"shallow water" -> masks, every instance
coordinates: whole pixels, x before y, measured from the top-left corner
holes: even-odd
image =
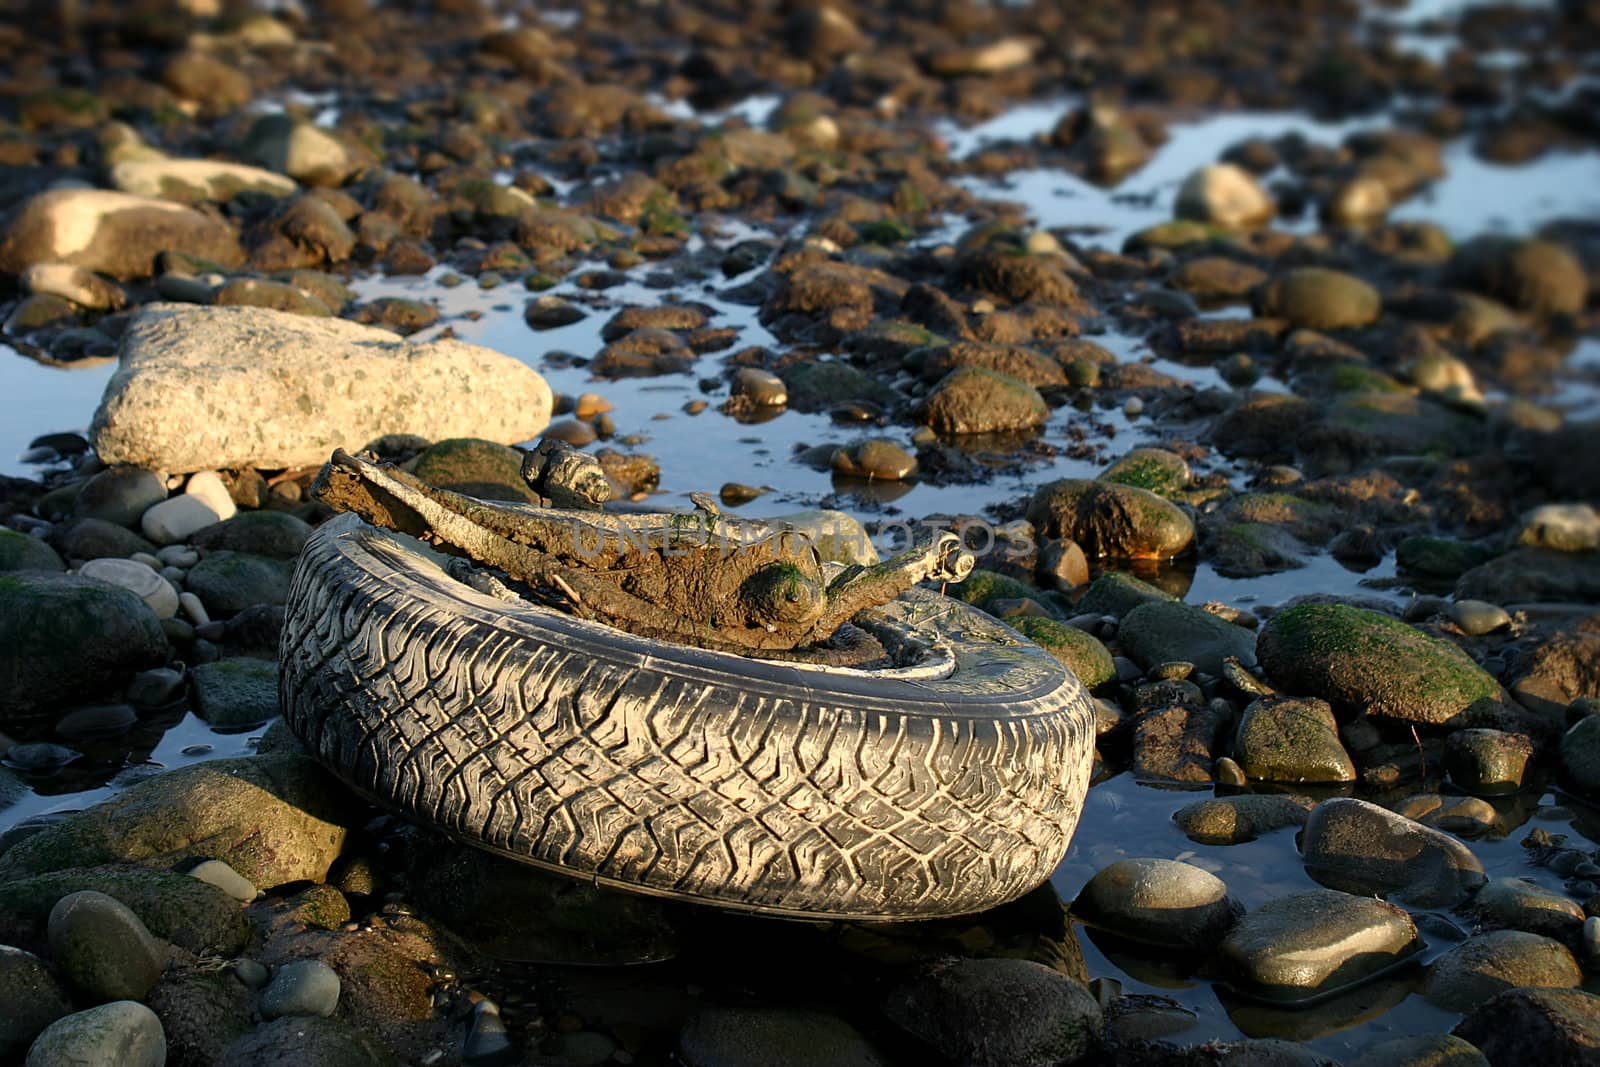
[[[820,505],[855,511],[867,520],[942,514],[985,514],[992,507],[1022,500],[1036,486],[1053,478],[1093,476],[1118,454],[1156,439],[1154,426],[1119,409],[1057,409],[1040,435],[1047,444],[1065,445],[1069,428],[1091,420],[1103,459],[1074,459],[1061,452],[983,485],[864,486],[840,481],[793,458],[800,446],[849,440],[865,430],[835,425],[827,416],[788,411],[755,425],[720,414],[722,354],[704,355],[691,374],[596,383],[584,368],[548,358],[555,351],[590,356],[600,348],[599,329],[616,309],[630,305],[694,300],[715,310],[711,325],[739,327],[737,347],[777,344],[748,308],[717,296],[743,279],[721,279],[663,290],[635,281],[596,294],[566,283],[552,291],[590,307],[588,319],[556,330],[534,331],[523,322],[524,289],[443,285],[443,268],[421,278],[356,278],[352,285],[360,300],[400,295],[436,302],[444,317],[423,339],[444,329],[513,356],[543,372],[559,393],[601,392],[613,405],[618,436],[661,462],[662,505],[687,506],[687,493],[737,481],[771,489],[737,513],[763,517]],[[1228,114],[1174,125],[1171,139],[1146,166],[1109,191],[1057,170],[1020,170],[1002,181],[966,180],[981,195],[1024,201],[1039,226],[1065,230],[1084,243],[1117,249],[1132,232],[1170,217],[1175,189],[1184,176],[1241,138],[1296,133],[1330,144],[1369,123],[1322,123],[1300,114]],[[1197,1013],[1197,1022],[1177,1038],[1189,1042],[1242,1035],[1292,1037],[1340,1059],[1388,1037],[1448,1029],[1455,1017],[1426,1005],[1402,981],[1379,983],[1349,1000],[1307,1012],[1272,1011],[1228,1001],[1210,981],[1161,971],[1160,962],[1129,955],[1079,932],[1090,975],[1119,977],[1127,991],[1169,995]],[[1173,809],[1208,794],[1151,788],[1122,775],[1091,790],[1072,850],[1051,882],[1066,900],[1096,871],[1123,856],[1154,856],[1191,861],[1222,875],[1240,901],[1250,907],[1313,884],[1299,863],[1291,830],[1233,847],[1198,845],[1186,839],[1169,819]],[[1600,214],[1600,152],[1555,153],[1527,166],[1503,167],[1482,162],[1459,142],[1445,153],[1450,176],[1395,210],[1394,218],[1434,220],[1460,238],[1485,229],[1530,230],[1558,216]],[[32,777],[22,792],[0,788],[0,831],[31,815],[87,806],[157,769],[247,752],[259,732],[220,734],[188,713],[164,731],[153,725],[130,744],[101,746],[54,776]],[[0,422],[0,471],[18,475],[30,469],[16,461],[34,435],[86,428],[112,365],[66,370],[39,365],[0,345],[0,392],[11,415]],[[1319,554],[1300,569],[1246,580],[1224,578],[1204,563],[1189,574],[1189,602],[1216,600],[1248,608],[1311,592],[1372,596],[1399,602],[1411,595],[1395,578],[1393,556],[1363,574]],[[1517,811],[1499,838],[1470,842],[1492,876],[1526,876],[1559,891],[1559,878],[1528,865],[1519,844],[1528,820],[1570,833],[1571,798],[1529,794],[1503,805]],[[1024,105],[978,127],[940,129],[953,157],[1046,132],[1075,101],[1066,98]],[[1561,402],[1579,414],[1600,412],[1600,342],[1584,340],[1569,359]],[[1203,388],[1226,388],[1214,370],[1157,360],[1156,368]],[[1138,340],[1115,333],[1095,337],[1124,359],[1149,357]],[[754,97],[724,112],[760,124],[776,101]],[[1407,22],[1453,13],[1460,4],[1412,4]],[[711,402],[697,417],[682,410],[694,399]],[[905,426],[873,430],[905,442]],[[1430,934],[1430,953],[1450,943]],[[1590,812],[1585,827],[1600,826],[1600,813]]]

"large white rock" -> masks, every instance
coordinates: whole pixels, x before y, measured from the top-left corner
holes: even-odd
[[[1202,167],[1190,174],[1181,185],[1176,198],[1175,211],[1176,218],[1193,220],[1227,228],[1242,228],[1266,222],[1275,212],[1275,203],[1250,174],[1234,164],[1222,163]]]
[[[120,368],[108,384],[90,432],[100,460],[174,472],[223,469],[299,467],[325,462],[335,448],[358,449],[385,434],[411,433],[435,440],[471,436],[509,444],[534,438],[549,422],[553,395],[541,375],[509,356],[458,340],[408,341],[384,330],[337,319],[314,318],[257,307],[155,304],[144,307],[122,335]]]
[[[266,169],[242,164],[202,159],[139,159],[119,163],[111,168],[111,182],[120,190],[134,195],[186,202],[201,200],[225,201],[245,190],[281,197],[291,195],[299,188],[293,179]]]
[[[141,530],[148,540],[163,546],[182,543],[198,531],[223,520],[224,516],[204,498],[186,493],[171,497],[148,508],[141,517]]]
[[[148,277],[153,273],[156,256],[163,250],[177,250],[230,267],[242,261],[244,255],[230,226],[181,204],[109,190],[77,188],[48,191],[28,199],[0,237],[0,272],[20,275],[35,263],[64,262],[121,279]]]
[[[218,474],[213,471],[206,470],[197,472],[190,477],[185,487],[185,495],[200,498],[218,517],[218,521],[230,519],[237,513],[237,506],[228,489]]]

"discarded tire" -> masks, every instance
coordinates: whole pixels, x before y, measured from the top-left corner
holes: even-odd
[[[288,724],[314,754],[354,789],[464,842],[614,887],[762,913],[810,917],[909,919],[966,914],[1013,900],[1046,879],[1065,854],[1089,782],[1094,738],[1092,707],[1080,683],[1047,654],[979,612],[918,588],[888,606],[884,618],[913,625],[941,651],[931,665],[873,672],[780,663],[654,642],[533,605],[509,605],[451,579],[440,557],[415,541],[342,515],[319,528],[300,557],[282,639],[282,703]]]

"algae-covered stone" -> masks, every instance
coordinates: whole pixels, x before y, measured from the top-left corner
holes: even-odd
[[[0,716],[32,714],[105,695],[137,671],[164,664],[168,647],[159,619],[137,595],[122,588],[79,576],[27,571],[0,574],[0,660]]]
[[[311,525],[291,514],[275,511],[242,511],[226,521],[203,528],[188,539],[193,547],[213,551],[241,552],[283,560],[290,560],[298,556],[311,532]]]
[[[1245,842],[1274,830],[1305,824],[1312,802],[1307,797],[1264,794],[1247,794],[1204,799],[1185,806],[1174,813],[1173,820],[1190,839],[1209,844],[1235,844]]]
[[[1600,796],[1600,715],[1587,715],[1578,720],[1564,735],[1560,744],[1560,755],[1563,770],[1573,785],[1588,796]]]
[[[116,863],[171,867],[185,860],[220,859],[259,887],[270,888],[294,881],[322,881],[342,846],[355,811],[352,798],[312,760],[300,756],[278,755],[209,761],[148,778],[93,807],[70,816],[0,854],[0,882],[75,866]]]
[[[85,890],[66,895],[54,905],[47,920],[47,933],[52,958],[68,984],[91,1003],[119,1000],[142,1000],[154,986],[168,963],[169,947],[154,937],[128,906],[98,891]]]
[[[279,715],[278,665],[274,662],[246,657],[236,657],[209,663],[196,664],[191,673],[196,713],[217,729],[235,729],[262,724]]]
[[[0,1016],[0,1057],[10,1062],[21,1055],[39,1032],[51,1023],[72,1011],[68,995],[39,956],[9,945],[0,944],[0,1002],[6,1009]]]
[[[1564,893],[1548,889],[1524,878],[1498,878],[1487,882],[1461,910],[1476,923],[1487,929],[1513,929],[1560,938],[1571,936],[1583,927],[1586,917],[1583,907]]]
[[[1135,607],[1147,602],[1160,601],[1173,602],[1177,599],[1166,591],[1123,572],[1114,571],[1103,574],[1090,583],[1077,605],[1078,612],[1087,614],[1112,616],[1120,619]]]
[[[208,555],[189,571],[186,580],[187,590],[198,596],[212,616],[226,618],[257,605],[277,606],[287,602],[293,572],[290,562],[247,553],[218,551]]]
[[[1256,294],[1256,310],[1262,315],[1286,319],[1294,326],[1315,330],[1329,330],[1365,326],[1376,320],[1381,309],[1381,298],[1373,287],[1355,276],[1343,272],[1317,267],[1301,267],[1292,269],[1273,279]]]
[[[1328,703],[1312,698],[1264,698],[1255,701],[1243,712],[1234,742],[1234,757],[1250,778],[1278,782],[1346,782],[1355,780],[1355,767],[1339,739],[1338,726]]]
[[[1188,488],[1191,474],[1188,464],[1181,456],[1163,449],[1146,447],[1133,450],[1115,462],[1097,477],[1100,481],[1127,485],[1146,490],[1162,496],[1171,496]]]
[[[1207,611],[1175,601],[1150,601],[1133,608],[1123,618],[1117,635],[1129,655],[1144,666],[1151,667],[1164,662],[1182,661],[1192,663],[1200,670],[1213,675],[1221,675],[1224,659],[1237,658],[1247,667],[1255,666],[1255,634]]]
[[[1523,1064],[1592,1064],[1600,1044],[1600,997],[1580,990],[1536,988],[1519,988],[1500,993],[1479,1006],[1451,1032],[1475,1045],[1495,1067],[1518,1067]]]
[[[1024,616],[1007,620],[1012,627],[1048,651],[1074,674],[1088,688],[1093,689],[1115,678],[1116,670],[1110,651],[1097,639],[1083,630],[1049,618]]]
[[[1419,1034],[1383,1041],[1369,1047],[1355,1059],[1346,1061],[1346,1067],[1490,1067],[1489,1062],[1476,1047],[1458,1037],[1447,1034]]]
[[[1024,430],[1045,422],[1049,415],[1049,407],[1034,387],[1019,379],[1003,373],[964,365],[953,371],[935,385],[918,410],[919,417],[937,432],[956,435],[1003,432]]]
[[[1398,568],[1412,573],[1441,578],[1455,578],[1486,561],[1491,553],[1480,545],[1448,538],[1417,535],[1403,539],[1396,547],[1396,560]]]
[[[1271,680],[1290,692],[1322,697],[1339,709],[1441,726],[1456,720],[1476,701],[1500,697],[1499,683],[1458,648],[1388,616],[1349,605],[1316,603],[1299,605],[1279,612],[1261,629],[1256,651]]]
[[[1035,491],[1026,516],[1044,535],[1074,540],[1088,555],[1124,558],[1168,558],[1182,554],[1194,543],[1194,523],[1183,509],[1152,492],[1132,486],[1080,479],[1065,479],[1046,484]]]
[[[62,572],[67,568],[56,551],[40,539],[9,529],[0,529],[0,572],[25,571]]]
[[[289,1016],[264,1023],[230,1042],[223,1050],[218,1062],[221,1067],[254,1067],[258,1065],[297,1064],[336,1064],[340,1067],[392,1067],[397,1061],[377,1040],[342,1020],[315,1016]]]
[[[48,915],[57,901],[74,892],[93,889],[125,904],[155,936],[198,954],[228,956],[241,950],[250,936],[251,926],[243,911],[222,890],[182,874],[139,867],[72,868],[18,878],[0,884],[0,942],[37,947],[45,943]]]
[[[296,467],[326,462],[334,448],[356,449],[389,433],[411,433],[435,440],[469,435],[504,442],[524,441],[537,435],[549,422],[552,393],[542,377],[519,361],[482,347],[448,339],[418,343],[396,338],[391,332],[343,320],[315,318],[260,308],[156,304],[143,307],[121,338],[120,364],[96,413],[90,436],[101,459],[170,471]]]
[[[936,380],[961,367],[974,367],[1007,374],[1037,388],[1065,385],[1068,381],[1060,363],[1022,345],[963,340],[926,350],[913,357],[925,379]]]
[[[1380,900],[1329,890],[1309,890],[1273,900],[1245,916],[1231,931],[1218,950],[1217,961],[1227,981],[1255,997],[1290,1003],[1321,997],[1365,981],[1412,956],[1419,948],[1416,926],[1403,909]]]
[[[882,405],[892,404],[896,397],[894,390],[882,381],[847,363],[833,361],[799,363],[784,369],[784,382],[788,389],[789,405],[799,411],[818,411],[841,403],[860,401]]]
[[[1037,589],[1015,578],[990,570],[979,568],[974,570],[962,582],[946,587],[946,595],[981,608],[989,602],[999,600],[1032,598],[1038,595]]]
[[[537,498],[520,475],[523,453],[506,445],[476,438],[455,438],[437,442],[419,455],[408,465],[413,474],[433,485],[480,498],[518,502],[537,502]]]
[[[63,1017],[44,1029],[29,1050],[24,1067],[164,1067],[167,1055],[165,1037],[159,1020],[150,1009],[135,1001],[117,1000]]]

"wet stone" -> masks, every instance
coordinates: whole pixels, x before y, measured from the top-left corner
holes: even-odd
[[[1481,934],[1461,944],[1434,962],[1429,973],[1424,993],[1431,1002],[1452,1011],[1469,1012],[1506,989],[1526,987],[1569,988],[1578,986],[1583,980],[1582,971],[1566,946],[1550,938],[1518,930],[1500,930]]]
[[[1243,917],[1219,947],[1217,961],[1228,981],[1245,993],[1273,1001],[1293,1003],[1329,995],[1376,976],[1410,957],[1418,948],[1416,927],[1403,909],[1379,900],[1330,890],[1312,890],[1275,899]]]
[[[1196,669],[1212,675],[1221,675],[1225,659],[1236,658],[1248,667],[1255,664],[1255,635],[1200,608],[1176,602],[1152,601],[1135,607],[1122,618],[1118,636],[1123,646],[1134,659],[1149,667],[1169,662],[1182,661],[1192,663]]]
[[[286,1016],[332,1016],[338,1004],[340,993],[340,981],[336,971],[319,960],[298,960],[279,967],[261,995],[260,1010],[264,1018],[275,1019]]]
[[[1042,964],[1020,959],[952,959],[935,964],[889,992],[883,1011],[891,1021],[951,1061],[982,1067],[1041,1067],[1077,1060],[1097,1043],[1101,1027],[1101,1007],[1083,985]]]
[[[1234,758],[1250,778],[1277,782],[1347,782],[1356,779],[1355,768],[1340,740],[1337,723],[1329,706],[1321,700],[1296,698],[1262,698],[1247,707],[1240,721],[1234,741]]]
[[[1490,929],[1499,928],[1519,930],[1556,938],[1567,937],[1584,926],[1585,919],[1584,909],[1567,895],[1547,889],[1530,880],[1519,878],[1497,878],[1487,882],[1461,910],[1479,924]]]
[[[164,480],[154,472],[133,466],[113,466],[91,477],[74,499],[74,515],[79,518],[95,518],[129,528],[135,527],[146,510],[168,498]]]
[[[1489,1062],[1478,1049],[1466,1041],[1449,1034],[1423,1034],[1392,1039],[1371,1046],[1355,1059],[1346,1061],[1346,1067],[1489,1067]]]
[[[1516,792],[1521,786],[1533,753],[1533,745],[1525,735],[1484,728],[1470,728],[1456,731],[1450,735],[1445,748],[1445,766],[1451,781],[1464,790],[1475,795],[1496,795]]]
[[[1582,718],[1565,733],[1560,744],[1560,754],[1563,769],[1570,781],[1585,794],[1593,796],[1600,795],[1600,715],[1589,715]]]
[[[19,948],[0,944],[0,1002],[7,1007],[0,1019],[0,1056],[9,1061],[19,1058],[40,1031],[72,1010],[69,998],[44,962],[38,957]]]
[[[132,1000],[118,1000],[63,1017],[51,1024],[34,1042],[25,1061],[26,1067],[61,1067],[65,1065],[94,1067],[163,1067],[167,1058],[166,1040],[160,1020],[149,1008]]]
[[[129,908],[103,893],[87,890],[64,896],[50,912],[47,931],[52,957],[66,982],[91,1001],[142,1000],[158,980],[167,963],[168,948],[156,939]]]
[[[1213,874],[1187,863],[1160,859],[1129,859],[1116,862],[1091,877],[1072,907],[1076,914],[1121,937],[1146,944],[1188,951],[1207,951],[1222,938],[1244,910],[1229,896],[1226,885]]]
[[[1451,1032],[1478,1047],[1494,1067],[1512,1067],[1519,1064],[1588,1064],[1594,1062],[1594,1051],[1600,1047],[1600,997],[1578,990],[1523,988],[1500,993],[1477,1007]]]
[[[1461,901],[1487,881],[1481,863],[1464,844],[1452,837],[1364,800],[1336,797],[1321,803],[1312,811],[1302,835],[1301,848],[1306,870],[1321,884],[1352,893],[1382,895],[1421,907],[1451,906]]]
[[[1238,844],[1279,829],[1303,826],[1313,805],[1307,797],[1262,794],[1211,798],[1186,805],[1175,812],[1172,818],[1189,838],[1208,844]],[[1219,760],[1218,779],[1222,778]]]

